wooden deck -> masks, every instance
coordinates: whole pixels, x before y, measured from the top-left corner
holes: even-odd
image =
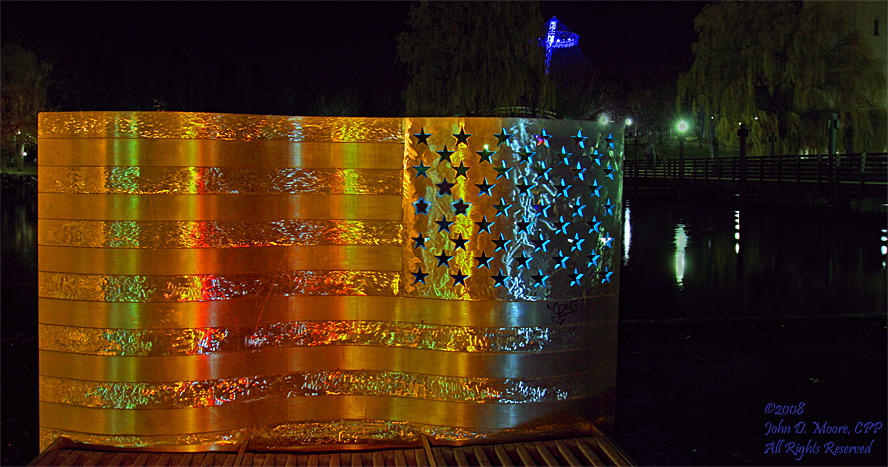
[[[81,446],[73,446],[64,440],[54,443],[28,465],[45,466],[243,466],[332,467],[393,466],[406,467],[429,466],[433,467],[456,466],[628,466],[636,465],[606,436],[588,437],[528,442],[452,447],[430,446],[425,438],[421,449],[395,449],[317,453],[269,452],[249,451],[244,444],[239,452],[200,452],[196,453],[119,451],[91,449]]]

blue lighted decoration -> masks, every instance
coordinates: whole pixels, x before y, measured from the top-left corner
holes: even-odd
[[[549,72],[553,49],[569,48],[577,46],[579,35],[571,31],[558,21],[554,15],[548,22],[547,35],[544,42],[546,50],[546,74],[550,73]]]

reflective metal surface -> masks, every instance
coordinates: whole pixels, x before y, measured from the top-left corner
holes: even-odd
[[[262,116],[155,112],[79,112],[40,114],[39,256],[41,444],[63,435],[86,443],[193,450],[247,440],[271,448],[305,444],[416,443],[422,434],[444,444],[582,431],[591,422],[612,422],[620,254],[622,129],[595,122],[494,118],[388,119]]]

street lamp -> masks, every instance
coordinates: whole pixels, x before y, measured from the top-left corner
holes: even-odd
[[[677,139],[679,143],[679,188],[681,189],[683,186],[684,164],[684,152],[685,140],[686,138],[685,133],[688,129],[688,124],[682,120],[677,124],[677,128],[679,132]]]

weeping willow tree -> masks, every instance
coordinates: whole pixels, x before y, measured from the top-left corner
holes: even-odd
[[[702,112],[717,140],[729,146],[738,146],[737,125],[742,122],[748,127],[752,154],[762,154],[767,146],[767,135],[778,135],[780,153],[824,153],[828,143],[827,123],[832,113],[838,113],[843,126],[852,125],[856,147],[873,146],[876,122],[883,121],[885,80],[882,67],[871,45],[858,33],[844,25],[842,19],[830,13],[821,3],[814,2],[804,8],[791,2],[745,2],[723,1],[706,6],[694,21],[700,39],[693,46],[695,61],[689,71],[680,76],[678,83],[678,106],[691,104],[695,113]]]
[[[510,114],[504,109],[523,107],[538,115],[550,109],[554,102],[554,88],[546,76],[544,52],[538,41],[542,35],[544,22],[539,2],[422,2],[412,5],[408,20],[409,29],[397,37],[398,60],[406,64],[409,80],[404,96],[407,114],[419,116],[492,115]]]

